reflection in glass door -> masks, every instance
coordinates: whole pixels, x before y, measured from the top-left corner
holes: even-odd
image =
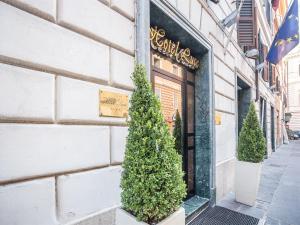
[[[194,137],[195,133],[194,128],[194,87],[194,74],[190,72],[182,66],[175,63],[161,55],[153,53],[152,56],[152,81],[154,90],[161,103],[161,109],[167,124],[172,134],[175,123],[175,117],[177,110],[178,110],[182,120],[183,128],[182,126],[183,148],[183,166],[185,174],[185,179],[187,186],[188,198],[195,194],[195,174],[194,170],[195,160],[195,152]]]
[[[181,117],[182,119],[182,87],[181,83],[175,80],[169,79],[164,77],[157,73],[154,77],[155,87],[155,92],[159,99],[161,103],[161,109],[164,116],[166,122],[169,128],[171,133],[173,132],[173,128],[175,116],[177,111],[178,110]]]

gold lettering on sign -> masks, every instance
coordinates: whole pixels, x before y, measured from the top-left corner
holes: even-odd
[[[196,58],[191,55],[191,52],[189,48],[181,49],[180,46],[180,41],[176,42],[176,43],[166,38],[165,39],[166,34],[165,30],[161,29],[159,29],[155,26],[150,28],[150,42],[152,49],[156,50],[165,55],[188,67],[192,69],[198,69],[200,65],[200,61]]]
[[[100,116],[114,117],[127,118],[128,116],[128,104],[129,106],[128,99],[128,95],[117,93],[106,91],[101,91],[100,89],[99,94],[99,100],[100,100],[99,104]]]

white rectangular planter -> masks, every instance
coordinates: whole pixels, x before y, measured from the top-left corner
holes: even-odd
[[[120,208],[119,207],[116,211],[116,225],[148,225],[147,223],[138,221],[137,220],[134,216],[124,210]],[[158,225],[185,225],[185,212],[183,208],[182,207],[165,219],[157,224]]]
[[[236,201],[247,205],[252,206],[255,204],[257,194],[259,186],[260,180],[261,169],[262,163],[253,163],[240,161],[236,161],[235,180],[235,195]]]

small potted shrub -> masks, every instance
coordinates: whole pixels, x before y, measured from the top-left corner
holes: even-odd
[[[132,76],[135,87],[130,102],[129,117],[130,115],[129,127],[121,183],[122,192],[121,195],[122,208],[119,208],[116,213],[116,225],[133,225],[148,224],[171,225],[185,225],[185,216],[184,209],[180,207],[183,199],[186,194],[186,187],[183,180],[182,161],[181,157],[177,152],[174,146],[174,139],[170,133],[162,115],[159,101],[153,92],[151,86],[146,77],[146,72],[143,66],[137,65]]]
[[[262,162],[264,158],[266,148],[266,144],[265,139],[262,132],[255,109],[253,101],[250,105],[248,113],[246,117],[243,122],[243,126],[239,136],[238,149],[238,159],[236,163],[235,187],[236,201],[248,205],[253,206],[255,203],[259,185]]]

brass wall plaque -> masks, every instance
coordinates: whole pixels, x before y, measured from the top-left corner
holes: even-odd
[[[215,125],[221,125],[222,117],[221,118],[221,113],[217,112],[215,112]]]
[[[100,99],[99,106],[100,116],[114,117],[127,118],[128,116],[128,110],[129,106],[128,99],[128,95],[124,94],[116,93],[115,92],[103,91],[99,90],[99,101]]]

